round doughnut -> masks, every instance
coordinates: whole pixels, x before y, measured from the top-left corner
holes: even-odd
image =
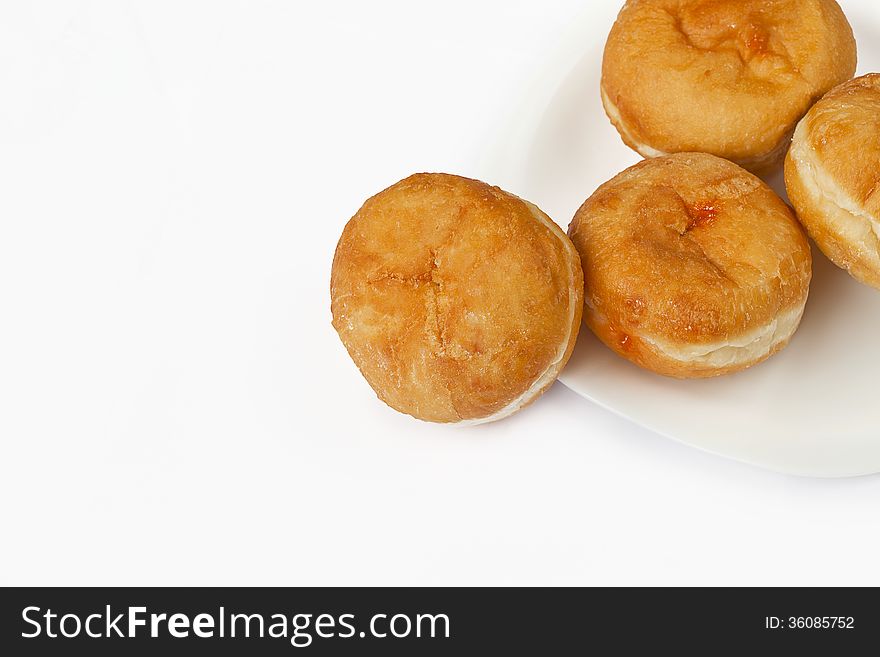
[[[348,352],[380,399],[395,409],[426,421],[450,423],[481,423],[505,418],[531,402],[553,383],[573,350],[582,315],[583,281],[579,256],[564,232],[537,207],[513,195],[479,181],[443,174],[415,174],[369,199],[346,226],[337,247],[331,274],[331,304],[333,324]]]
[[[586,288],[584,320],[601,341],[621,356],[659,374],[680,378],[710,377],[742,370],[767,358],[786,345],[799,324],[806,303],[811,275],[811,254],[806,237],[787,205],[761,180],[731,162],[708,154],[685,153],[644,160],[603,185],[578,210],[568,232],[581,255]]]
[[[678,152],[707,152],[729,159],[754,172],[766,171],[783,158],[793,127],[815,101],[834,86],[852,77],[856,67],[856,46],[849,23],[835,0],[629,0],[620,12],[607,40],[602,66],[601,95],[605,110],[626,144],[647,158]]]
[[[861,282],[880,289],[880,74],[874,73],[852,80],[835,88],[813,107],[797,127],[785,164],[785,181],[789,197],[801,222],[826,256]]]

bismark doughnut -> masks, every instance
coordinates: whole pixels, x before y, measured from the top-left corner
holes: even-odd
[[[707,152],[729,159],[750,170],[762,173],[783,159],[794,126],[814,102],[834,86],[852,77],[856,67],[856,46],[849,23],[835,0],[629,0],[623,7],[607,39],[602,65],[601,96],[605,110],[626,144],[647,158],[678,152]]]
[[[621,356],[656,373],[679,378],[709,377],[736,372],[762,361],[786,346],[798,326],[807,300],[811,271],[811,254],[805,235],[788,207],[761,180],[731,162],[704,153],[674,154],[640,162],[601,186],[578,210],[568,231],[582,258],[586,293],[583,319],[599,339]]]
[[[552,384],[572,353],[581,320],[584,289],[579,256],[565,233],[537,207],[513,195],[478,181],[445,174],[416,174],[396,184],[368,200],[346,226],[337,247],[331,274],[331,303],[333,323],[348,352],[378,396],[391,407],[420,419],[448,423],[482,423],[504,418],[530,403]]]
[[[826,256],[861,282],[880,289],[880,74],[873,73],[842,84],[831,91],[812,108],[798,126],[785,162],[785,182],[789,197],[801,222]]]

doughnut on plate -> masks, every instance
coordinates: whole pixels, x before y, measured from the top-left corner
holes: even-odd
[[[599,342],[586,327],[581,331],[574,354],[559,380],[578,394],[656,433],[712,453],[776,471],[814,477],[841,477],[880,473],[880,407],[874,373],[880,370],[880,291],[861,284],[835,266],[813,246],[813,281],[802,324],[787,348],[764,363],[740,373],[712,379],[679,381],[655,375],[625,361]],[[546,62],[541,62],[527,79],[507,121],[502,122],[479,175],[534,201],[565,229],[582,203],[597,187],[641,159],[624,144],[604,113],[599,92],[600,69],[605,40],[621,3],[590,3]],[[870,0],[839,0],[855,34],[859,52],[858,75],[880,70],[880,4]],[[763,177],[785,199],[781,167]],[[590,440],[590,426],[580,427],[584,440]]]

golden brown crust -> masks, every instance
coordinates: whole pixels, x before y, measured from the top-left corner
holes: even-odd
[[[869,74],[837,86],[812,108],[798,126],[785,166],[785,180],[789,197],[801,222],[826,256],[861,282],[880,288],[880,74]]]
[[[851,28],[835,0],[629,0],[621,11],[607,40],[602,67],[602,95],[606,111],[627,144],[646,157],[668,153],[698,151],[725,157],[753,171],[765,170],[781,159],[794,126],[814,101],[834,86],[853,76],[856,66],[856,48]]]
[[[788,207],[761,180],[732,163],[710,155],[690,153],[667,156],[640,162],[601,186],[579,209],[568,231],[582,258],[586,293],[584,316],[587,324],[605,344],[624,357],[658,373],[678,377],[704,377],[736,371],[760,361],[782,348],[796,327],[808,293],[812,261],[807,240]],[[720,357],[705,358],[712,352]]]
[[[564,232],[535,207],[506,192],[474,180],[443,174],[415,174],[368,200],[345,227],[336,250],[331,278],[332,321],[349,353],[379,397],[395,409],[424,420],[446,422],[479,420],[517,410],[548,388],[571,354],[579,327],[583,300],[583,283],[579,257]]]

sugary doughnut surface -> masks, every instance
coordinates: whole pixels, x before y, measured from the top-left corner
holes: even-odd
[[[334,257],[331,285],[333,323],[349,353],[379,397],[395,409],[421,419],[439,422],[486,421],[507,416],[535,398],[553,382],[573,349],[582,312],[583,284],[579,256],[563,231],[534,206],[495,187],[474,180],[443,174],[416,174],[369,199],[345,227]]]
[[[880,74],[869,74],[837,86],[812,108],[798,126],[784,167],[787,191],[801,221],[823,252],[836,264],[864,283],[880,288]]]
[[[811,257],[807,240],[788,207],[761,180],[732,163],[707,154],[679,154],[642,161],[601,186],[578,211],[568,231],[582,258],[585,283],[585,321],[599,338],[620,355],[655,372],[676,377],[705,377],[736,371],[757,363],[783,347],[796,329],[806,301],[811,273]]]
[[[856,65],[856,48],[851,28],[835,0],[629,0],[621,11],[606,43],[602,71],[602,95],[606,111],[627,144],[646,157],[689,151],[709,152],[736,162],[753,171],[765,169],[782,158],[792,129],[814,101],[834,86],[853,76]]]

